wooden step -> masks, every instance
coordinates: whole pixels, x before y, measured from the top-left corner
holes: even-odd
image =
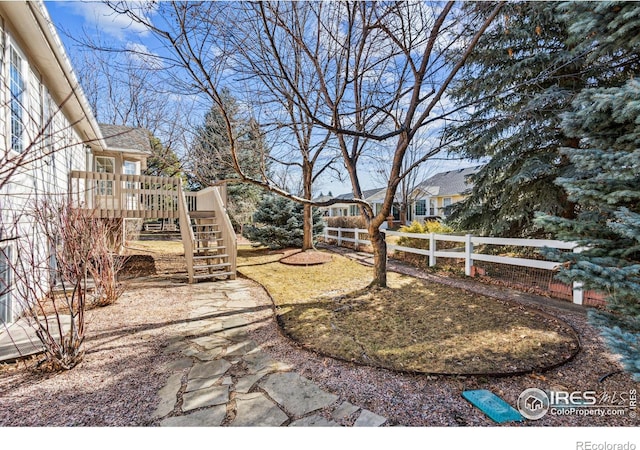
[[[212,278],[233,276],[235,274],[232,272],[214,272],[216,273],[208,274],[197,274],[193,276],[193,280]]]
[[[196,265],[194,263],[194,271],[198,270],[199,268],[200,270],[207,269],[219,269],[223,268],[230,267],[231,264],[227,262],[227,263],[212,264]]]
[[[193,259],[196,260],[202,260],[218,258],[227,258],[230,256],[227,254],[212,254],[210,255],[194,255]]]
[[[226,246],[217,246],[213,247],[204,247],[194,248],[194,254],[198,252],[205,251],[213,251],[222,250],[226,249]]]
[[[204,210],[202,211],[193,211],[189,212],[189,216],[193,219],[202,219],[215,218],[216,216],[216,212],[212,210],[208,211]]]
[[[196,239],[195,243],[197,248],[197,243],[206,242],[223,241],[224,241],[224,238],[220,237],[221,238],[207,239]]]

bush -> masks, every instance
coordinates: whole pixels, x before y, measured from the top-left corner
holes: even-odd
[[[438,221],[425,221],[424,224],[414,220],[409,226],[403,226],[397,231],[405,233],[417,233],[422,234],[435,233],[439,233],[443,234],[452,232],[452,229]],[[397,244],[403,246],[421,249],[429,249],[429,239],[421,239],[406,237],[402,236],[398,241]]]
[[[328,227],[341,228],[355,228],[366,229],[367,227],[364,218],[361,216],[341,216],[337,217],[326,217],[326,222]]]
[[[269,195],[264,197],[253,217],[254,224],[244,226],[243,236],[253,242],[257,242],[272,249],[278,249],[290,247],[301,247],[303,235],[303,205],[280,196]],[[324,226],[320,212],[313,208],[313,236],[323,233]]]

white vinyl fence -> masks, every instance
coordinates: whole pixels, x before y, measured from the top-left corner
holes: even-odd
[[[473,261],[479,261],[553,271],[557,269],[560,263],[552,261],[504,256],[491,255],[474,252],[474,246],[485,245],[495,245],[516,247],[551,248],[579,252],[583,250],[574,243],[557,240],[525,239],[482,237],[474,236],[469,234],[462,236],[431,233],[408,233],[386,230],[381,230],[387,236],[394,236],[429,240],[429,249],[422,249],[403,246],[387,243],[387,250],[392,251],[398,251],[427,256],[429,260],[429,266],[435,266],[438,258],[448,258],[463,259],[465,264],[465,275],[472,276]],[[336,241],[338,246],[345,242],[353,243],[357,250],[360,245],[371,245],[370,241],[360,237],[369,235],[366,229],[343,228],[325,227],[324,236],[325,242]],[[582,283],[573,283],[572,299],[574,304],[583,304],[583,294]],[[451,249],[437,250],[437,241],[456,242],[461,246]]]

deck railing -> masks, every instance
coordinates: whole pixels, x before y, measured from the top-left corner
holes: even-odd
[[[131,175],[76,171],[71,171],[69,191],[73,204],[80,208],[94,211],[99,217],[110,218],[144,218],[173,219],[179,217],[179,198],[182,181],[179,177],[161,177],[141,175]],[[191,210],[191,206],[195,207],[195,196],[187,195],[187,207]]]

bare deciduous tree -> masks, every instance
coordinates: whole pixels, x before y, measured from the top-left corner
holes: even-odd
[[[410,172],[440,151],[440,146],[424,148],[423,155],[412,164],[403,164],[409,146],[419,130],[446,118],[455,108],[447,103],[446,92],[481,36],[497,15],[502,5],[498,3],[488,14],[463,18],[454,3],[396,2],[262,2],[235,7],[213,3],[160,3],[153,22],[125,2],[111,2],[112,9],[146,26],[164,46],[164,60],[176,86],[187,92],[205,94],[225,114],[220,95],[222,87],[233,82],[230,75],[236,72],[231,55],[236,55],[239,45],[253,48],[264,45],[273,62],[259,67],[270,79],[281,79],[288,90],[291,103],[320,127],[330,132],[335,138],[352,185],[354,198],[350,201],[360,206],[366,221],[375,257],[374,285],[386,286],[386,244],[380,228],[391,211],[398,186]],[[371,142],[384,142],[394,149],[390,165],[388,185],[382,208],[376,213],[362,198],[360,160],[372,150]],[[231,121],[226,119],[226,127],[229,137],[229,150],[240,178],[305,204],[313,204],[309,200],[292,194],[270,183],[266,175],[259,179],[245,175],[235,156],[238,148]],[[302,73],[315,83],[314,96],[300,88],[297,77]],[[260,31],[254,38],[237,30],[248,25]],[[467,28],[475,30],[471,39],[463,38],[469,34]],[[332,202],[317,203],[328,207]]]

